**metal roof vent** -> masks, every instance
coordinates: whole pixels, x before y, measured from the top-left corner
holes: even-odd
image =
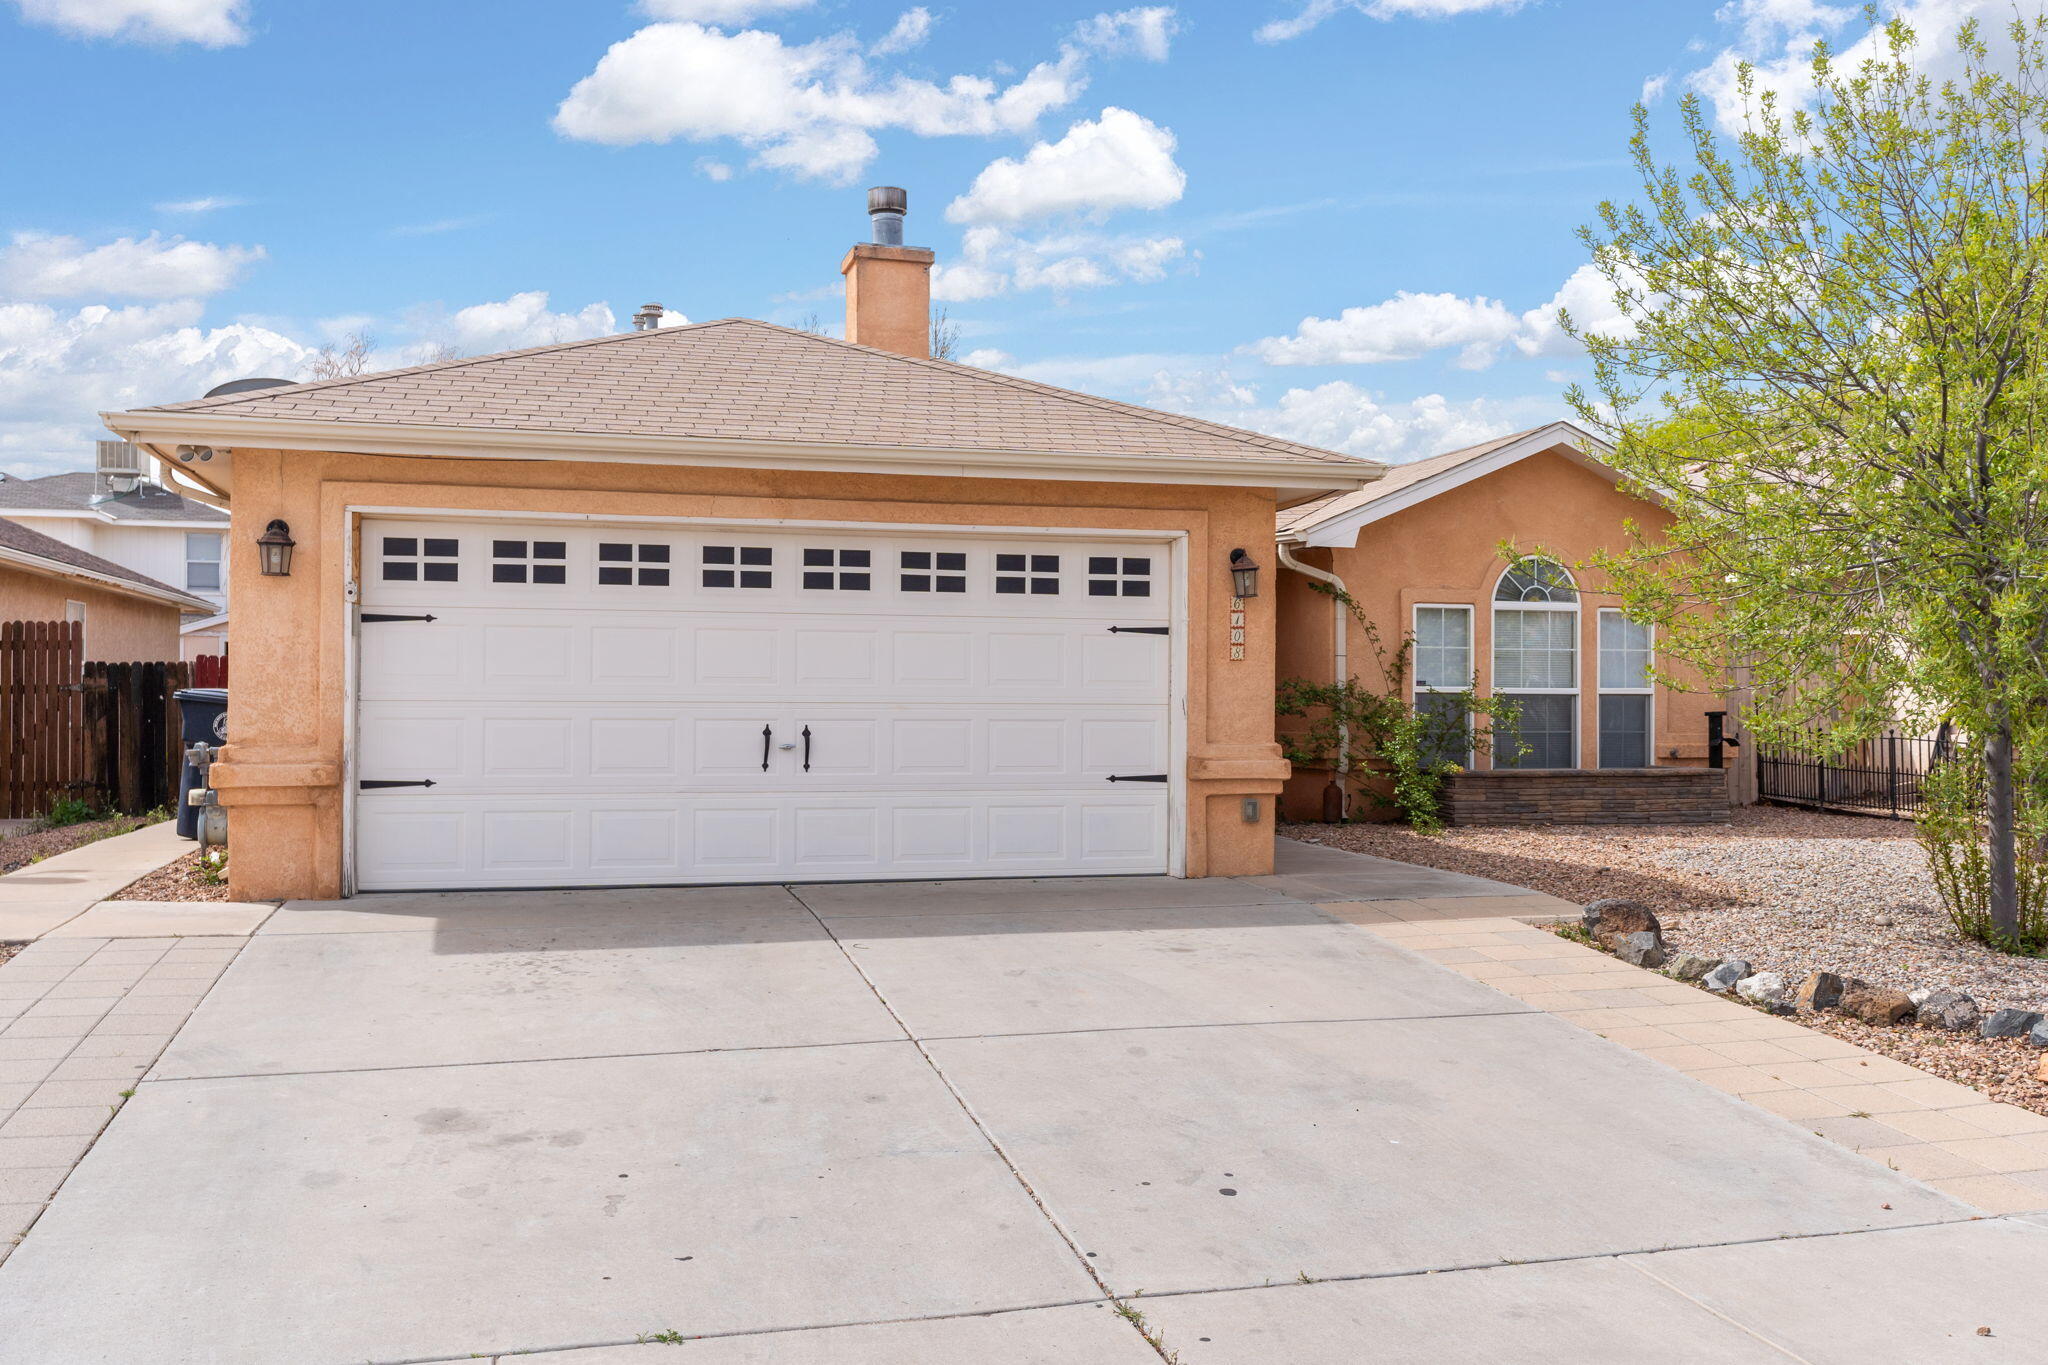
[[[294,385],[299,381],[264,377],[250,377],[226,382],[207,391],[203,398],[211,398],[255,391],[268,388]]]
[[[900,247],[904,244],[904,219],[907,212],[907,191],[899,187],[871,187],[868,192],[868,212],[871,219],[872,239],[875,244]]]
[[[633,315],[633,326],[636,331],[651,331],[658,330],[665,311],[663,305],[657,302],[644,303]]]

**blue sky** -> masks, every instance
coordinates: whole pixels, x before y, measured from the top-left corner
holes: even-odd
[[[1566,414],[1559,395],[1581,358],[1548,321],[1562,299],[1594,323],[1613,310],[1587,275],[1574,228],[1635,183],[1623,159],[1631,104],[1646,97],[1666,128],[1687,88],[1726,114],[1731,61],[1759,59],[1773,82],[1797,90],[1798,51],[1819,34],[1852,43],[1863,26],[1851,7],[1795,0],[1252,0],[1134,8],[792,0],[0,0],[0,108],[13,134],[0,151],[0,471],[34,475],[83,463],[103,408],[182,398],[251,372],[297,377],[320,347],[367,335],[379,366],[618,331],[649,298],[695,321],[737,314],[838,329],[842,251],[865,233],[863,186],[892,182],[911,190],[909,240],[939,252],[938,288],[971,362],[1388,459],[1409,459]],[[1915,0],[1905,7],[1928,30],[2010,7],[1993,0]]]

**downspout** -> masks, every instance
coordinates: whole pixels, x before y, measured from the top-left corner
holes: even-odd
[[[1334,573],[1311,566],[1298,560],[1287,543],[1279,542],[1276,547],[1279,560],[1287,568],[1330,586],[1338,596],[1333,596],[1333,666],[1335,683],[1340,686],[1349,680],[1348,651],[1348,613],[1345,600],[1347,590],[1343,580]],[[1323,814],[1326,822],[1340,822],[1345,818],[1349,795],[1344,784],[1349,772],[1349,726],[1340,722],[1338,729],[1338,747],[1335,775],[1323,792]]]

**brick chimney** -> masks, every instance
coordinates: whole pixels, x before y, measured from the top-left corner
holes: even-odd
[[[854,245],[840,266],[846,281],[845,338],[850,341],[924,359],[930,355],[930,273],[935,257],[933,250],[903,246],[903,221],[907,206],[907,191],[894,187],[875,187],[867,193],[873,240]]]

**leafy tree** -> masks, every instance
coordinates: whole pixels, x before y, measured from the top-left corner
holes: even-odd
[[[1954,78],[1936,82],[1916,68],[1917,36],[1897,20],[1877,28],[1878,57],[1850,69],[1816,46],[1811,107],[1789,107],[1741,73],[1747,122],[1731,141],[1713,133],[1695,96],[1681,105],[1688,169],[1658,160],[1641,106],[1632,145],[1643,194],[1631,204],[1604,203],[1584,236],[1625,320],[1587,326],[1560,318],[1595,360],[1595,389],[1569,395],[1583,418],[1613,441],[1615,463],[1636,487],[1656,491],[1677,516],[1669,532],[1603,558],[1631,612],[1658,624],[1665,653],[1712,668],[1739,662],[1753,691],[1751,729],[1767,743],[1815,726],[1829,748],[1845,748],[1890,724],[1952,722],[1973,744],[1981,774],[1982,875],[1943,884],[1981,887],[1984,936],[2020,943],[2023,888],[2037,884],[2048,821],[2048,355],[2047,18],[2014,21],[1996,57],[1973,25],[1957,36]],[[1937,782],[1952,802],[1979,789]]]

